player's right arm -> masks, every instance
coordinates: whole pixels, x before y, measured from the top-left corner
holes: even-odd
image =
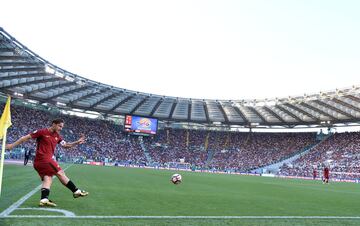
[[[29,134],[22,137],[13,143],[11,144],[7,144],[5,148],[10,150],[23,143],[31,139],[35,139],[40,137],[45,133],[43,132],[47,129],[40,129],[42,130],[37,130]]]
[[[22,137],[13,143],[11,144],[6,144],[6,147],[5,148],[10,150],[23,143],[31,139],[32,138],[30,134],[27,135]]]

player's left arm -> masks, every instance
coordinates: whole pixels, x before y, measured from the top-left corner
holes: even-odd
[[[60,143],[61,146],[65,148],[71,148],[77,145],[82,144],[85,142],[85,137],[83,133],[80,138],[76,141],[68,143],[66,141],[62,140]]]

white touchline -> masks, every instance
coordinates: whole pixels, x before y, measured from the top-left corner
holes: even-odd
[[[2,218],[64,218],[87,219],[356,219],[360,220],[360,216],[90,216],[92,215],[86,216],[65,216],[43,215],[10,215]]]
[[[58,212],[64,214],[64,216],[68,217],[72,217],[76,215],[73,212],[62,209],[52,208],[18,208],[15,210],[32,210],[41,211]]]
[[[0,217],[5,217],[11,214],[11,212],[12,212],[22,204],[29,198],[37,192],[41,188],[41,184],[35,188],[27,194],[21,198],[16,202],[2,212],[0,213]],[[72,164],[70,165],[64,169],[64,171],[66,170],[74,164]]]
[[[0,212],[0,217],[4,217],[7,216],[23,203],[30,197],[34,194],[40,189],[42,185],[39,185],[34,189],[24,196],[16,202],[6,209],[1,213]]]

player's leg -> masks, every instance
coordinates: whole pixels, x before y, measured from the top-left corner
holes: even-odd
[[[61,170],[57,172],[56,175],[62,184],[67,187],[67,188],[73,192],[73,197],[75,198],[87,196],[89,193],[83,190],[78,189],[72,181],[68,178],[63,170]]]
[[[41,199],[39,205],[40,206],[48,206],[55,207],[56,205],[55,203],[50,200],[49,201],[50,189],[52,182],[52,178],[53,177],[49,176],[44,175],[42,181],[41,195]]]
[[[28,161],[27,155],[25,153],[24,162],[25,167],[26,166]]]

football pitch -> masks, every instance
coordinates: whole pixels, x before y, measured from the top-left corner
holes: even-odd
[[[50,198],[58,204],[57,208],[42,208],[38,207],[40,193],[37,189],[40,183],[39,179],[35,171],[29,166],[5,165],[3,183],[3,189],[0,199],[0,225],[176,225],[360,225],[360,185],[352,183],[333,183],[324,185],[318,181],[314,181],[247,176],[186,172],[181,172],[184,181],[179,185],[173,185],[170,181],[171,174],[179,172],[174,171],[134,168],[111,167],[80,165],[62,165],[68,176],[74,181],[77,186],[90,192],[89,197],[74,199],[68,188],[64,188],[56,178],[52,187]]]

